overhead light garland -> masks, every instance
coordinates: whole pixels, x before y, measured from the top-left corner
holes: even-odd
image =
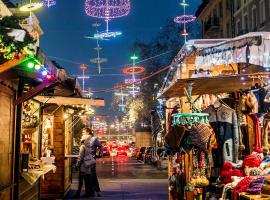
[[[183,32],[180,34],[185,37],[185,42],[187,41],[187,37],[189,34],[186,29],[187,24],[192,22],[197,18],[193,15],[186,15],[186,7],[190,6],[189,5],[186,1],[187,0],[182,0],[182,1],[179,5],[183,7],[183,15],[178,16],[174,18],[174,22],[180,24],[182,24],[184,27]]]
[[[106,23],[106,30],[95,34],[94,37],[101,38],[114,38],[121,35],[123,34],[119,31],[110,31],[109,28],[109,22],[113,19],[123,17],[128,15],[130,11],[130,1],[128,0],[85,0],[85,11],[87,15],[95,18],[104,19]]]

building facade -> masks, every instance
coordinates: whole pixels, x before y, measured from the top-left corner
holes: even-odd
[[[234,14],[233,16],[234,20],[234,24],[235,36],[238,36],[249,32],[266,31],[270,31],[270,0],[235,0],[234,3]]]
[[[199,20],[202,24],[202,36],[204,39],[223,38],[228,38],[232,37],[233,33],[232,26],[232,5],[231,0],[203,0],[202,4],[201,4],[196,12],[196,15]]]
[[[202,37],[206,39],[213,38],[229,38],[241,35],[249,32],[266,31],[270,31],[270,0],[203,0],[196,13],[196,15],[202,24]]]

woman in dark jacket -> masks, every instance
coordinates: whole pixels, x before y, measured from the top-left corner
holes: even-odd
[[[85,165],[85,160],[86,156],[88,159],[89,155],[92,155],[92,149],[90,140],[86,139],[87,140],[83,140],[80,149],[78,161],[79,173],[79,186],[78,190],[76,194],[77,197],[80,197],[80,193],[82,188],[83,182],[84,180],[86,193],[84,196],[85,197],[90,197],[94,196],[94,191],[92,185],[91,177],[92,169],[93,166],[90,167]]]

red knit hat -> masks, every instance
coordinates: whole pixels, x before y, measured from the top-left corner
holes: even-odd
[[[247,156],[246,156],[244,160],[243,161],[243,165],[242,163],[243,168],[248,167],[254,168],[255,167],[259,167],[262,161],[261,158],[260,158],[257,156],[252,154]]]
[[[232,182],[231,176],[232,168],[232,163],[228,162],[225,162],[222,167],[220,174],[220,178],[221,182],[227,184]]]
[[[231,176],[244,177],[245,176],[244,171],[237,169],[233,169],[231,172]]]

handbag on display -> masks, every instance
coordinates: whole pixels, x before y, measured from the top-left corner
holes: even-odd
[[[190,144],[192,144],[199,148],[205,152],[207,152],[211,151],[212,148],[216,148],[217,147],[217,143],[216,138],[214,131],[210,125],[211,124],[194,124],[189,131],[189,132],[188,136],[190,140]]]
[[[179,149],[180,147],[180,145],[185,134],[186,130],[187,129],[183,126],[173,126],[165,136],[165,142],[175,151]]]

